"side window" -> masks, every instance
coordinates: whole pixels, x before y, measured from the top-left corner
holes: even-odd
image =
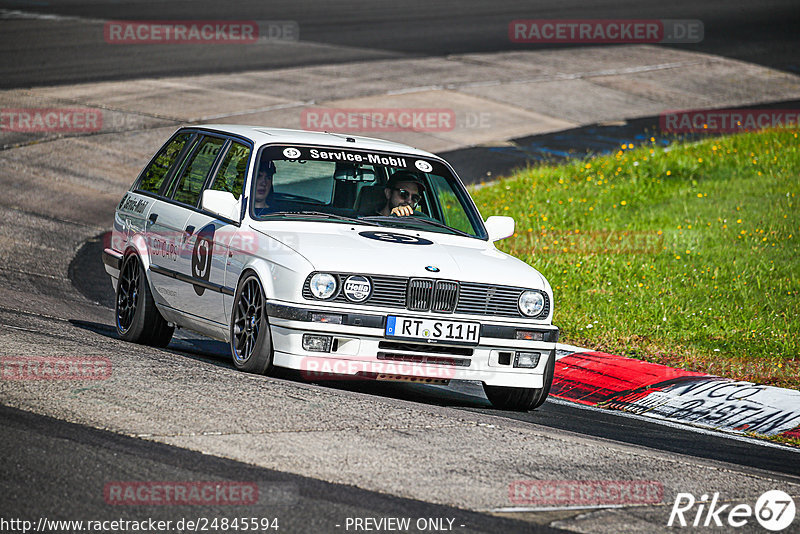
[[[193,133],[181,133],[176,136],[166,145],[161,150],[144,172],[141,177],[136,189],[156,194],[160,188],[171,167],[175,165],[177,159],[185,145],[192,137]]]
[[[210,189],[214,190],[231,192],[238,199],[242,192],[251,150],[248,146],[243,145],[237,142],[233,142],[222,161],[219,171]]]
[[[448,181],[443,177],[436,175],[428,174],[429,182],[433,189],[438,200],[438,204],[442,214],[443,222],[453,228],[475,235],[476,231],[470,221],[456,192]]]
[[[197,205],[206,179],[220,151],[225,143],[224,139],[213,137],[204,137],[188,162],[183,168],[179,177],[173,187],[174,191],[171,197],[175,200],[191,206]]]

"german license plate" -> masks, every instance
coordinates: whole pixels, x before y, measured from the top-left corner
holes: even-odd
[[[480,323],[474,322],[448,321],[396,316],[388,316],[385,335],[389,337],[432,342],[449,342],[477,344],[480,338]]]

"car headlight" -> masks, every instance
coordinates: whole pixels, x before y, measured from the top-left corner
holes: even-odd
[[[322,299],[328,299],[335,293],[337,286],[337,280],[332,274],[324,273],[318,273],[313,275],[310,281],[310,291],[315,298]]]
[[[544,294],[538,291],[529,290],[521,294],[518,301],[518,305],[521,312],[526,316],[533,317],[540,315],[544,309],[545,305],[545,298]]]

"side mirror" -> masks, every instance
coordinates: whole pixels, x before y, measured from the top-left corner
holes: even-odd
[[[211,212],[224,218],[238,222],[240,219],[239,201],[235,198],[233,194],[227,191],[208,190],[204,190],[202,194],[201,203],[202,209]]]
[[[513,235],[515,227],[515,222],[513,218],[505,216],[490,216],[485,222],[485,226],[488,233],[489,239],[492,242],[501,240]]]

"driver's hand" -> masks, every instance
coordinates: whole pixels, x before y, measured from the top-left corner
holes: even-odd
[[[403,216],[411,216],[414,211],[412,207],[407,205],[403,205],[395,207],[391,211],[390,215]]]

